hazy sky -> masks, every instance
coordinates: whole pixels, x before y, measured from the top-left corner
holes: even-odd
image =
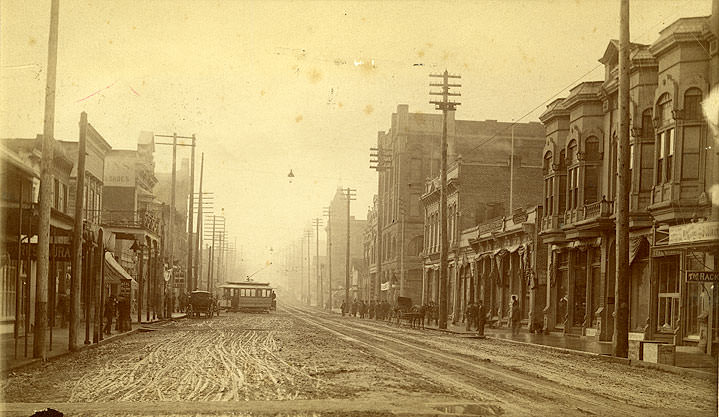
[[[598,61],[610,39],[618,37],[618,1],[600,0],[432,2],[127,1],[61,0],[55,137],[76,141],[80,111],[86,111],[90,122],[114,148],[133,148],[141,129],[163,134],[198,135],[198,152],[205,152],[205,190],[216,192],[216,209],[224,207],[230,234],[244,247],[245,255],[259,265],[271,245],[276,251],[290,241],[298,241],[311,218],[320,216],[339,185],[356,187],[358,197],[351,214],[363,219],[377,189],[376,173],[369,169],[369,148],[376,144],[377,130],[387,130],[397,103],[409,104],[411,111],[433,112],[428,96],[429,73],[447,70],[462,75],[462,104],[456,118],[468,120],[513,120],[530,113],[524,120],[536,120],[544,107],[532,110],[581,79],[602,79]],[[42,130],[50,0],[3,0],[0,4],[0,101],[0,137],[33,137]],[[680,17],[711,14],[711,0],[631,1],[631,41],[651,44],[659,30]],[[155,156],[159,170],[170,170],[171,148],[159,146]],[[291,184],[286,176],[291,168],[296,176]],[[178,151],[178,158],[190,152],[186,148]]]

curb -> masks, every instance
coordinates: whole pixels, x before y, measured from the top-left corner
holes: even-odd
[[[155,324],[168,321],[182,319],[186,318],[186,315],[179,317],[175,317],[163,319],[142,323],[136,328],[126,332],[116,334],[97,342],[80,346],[77,350],[71,351],[69,350],[46,358],[44,362],[49,362],[69,355],[75,353],[81,352],[85,350],[94,349],[106,344],[111,343],[131,334],[138,333],[142,325],[146,325]],[[1,370],[0,372],[6,376],[10,373],[43,362],[42,358],[33,358],[27,362],[21,363]]]
[[[487,336],[487,338],[522,345],[532,346],[563,353],[595,358],[606,362],[624,364],[622,365],[658,370],[678,375],[691,376],[703,379],[714,381],[718,379],[719,375],[695,369],[655,363],[632,359],[611,356],[597,353],[552,346],[539,344],[528,342],[502,338]],[[470,334],[446,329],[438,329],[429,327],[425,329],[460,335],[465,335]]]
[[[717,374],[690,368],[679,367],[677,366],[648,362],[632,359],[616,357],[603,354],[553,346],[539,344],[530,342],[494,337],[490,335],[485,335],[486,339],[490,339],[516,344],[536,347],[566,354],[570,354],[594,358],[610,363],[615,363],[642,368],[659,370],[669,373],[686,376],[691,376],[712,381],[719,379]],[[450,334],[474,336],[472,333],[462,332],[446,329],[442,329],[431,327],[425,327],[424,329]],[[329,313],[339,314],[332,311]]]

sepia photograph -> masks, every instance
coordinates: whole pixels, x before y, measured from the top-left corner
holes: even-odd
[[[238,417],[529,416],[719,416],[719,0],[0,0],[0,416],[234,416]]]

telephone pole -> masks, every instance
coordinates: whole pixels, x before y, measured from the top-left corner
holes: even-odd
[[[392,157],[387,150],[383,148],[381,143],[378,142],[378,148],[370,148],[370,168],[375,169],[378,173],[379,181],[376,211],[377,222],[376,251],[376,284],[373,289],[378,300],[381,298],[382,269],[383,258],[382,253],[383,219],[383,210],[382,212],[384,190],[382,185],[384,182],[382,172],[391,169],[392,165]]]
[[[448,274],[448,247],[447,224],[447,121],[447,115],[449,111],[455,111],[457,106],[462,103],[449,101],[449,97],[456,96],[460,96],[460,93],[450,93],[449,89],[462,86],[459,84],[450,84],[448,80],[462,78],[458,75],[450,75],[446,69],[443,74],[430,74],[430,77],[437,77],[442,78],[443,83],[430,83],[430,87],[441,87],[441,92],[430,92],[430,95],[437,95],[442,96],[442,101],[430,101],[430,104],[434,104],[436,110],[441,110],[443,114],[441,151],[440,220],[440,284],[439,305],[439,329],[447,329],[448,298],[447,296]]]
[[[310,241],[312,234],[311,229],[305,230],[304,236],[307,238],[307,261],[308,259],[307,268],[307,288],[306,301],[308,305],[311,305],[311,293],[310,284],[311,266]]]
[[[42,143],[39,220],[36,279],[35,316],[33,347],[33,357],[46,359],[45,332],[47,325],[49,282],[49,269],[50,253],[49,249],[51,212],[53,176],[52,172],[54,149],[54,128],[56,81],[59,9],[59,0],[51,0],[51,16],[49,38],[44,121]]]
[[[630,189],[629,166],[630,153],[629,148],[629,123],[630,109],[629,80],[630,72],[629,13],[629,0],[621,0],[620,11],[619,62],[619,98],[618,102],[619,116],[619,133],[617,151],[617,187],[615,200],[616,208],[616,246],[615,301],[615,315],[612,345],[614,356],[627,358],[628,353],[629,307],[629,286],[630,282],[629,253],[629,193]]]
[[[356,190],[349,187],[344,189],[345,196],[347,203],[347,229],[346,252],[346,262],[345,291],[345,305],[349,307],[350,270],[350,226],[351,222],[350,211],[350,204],[352,200],[356,200]]]
[[[332,248],[332,241],[331,226],[332,220],[331,213],[331,209],[329,206],[323,208],[323,213],[327,218],[327,239],[328,273],[328,299],[331,312],[333,307],[332,300],[333,295],[332,292],[332,266],[331,262]]]
[[[194,256],[193,245],[193,236],[194,198],[194,181],[195,159],[196,136],[193,133],[192,137],[190,169],[189,188],[190,203],[188,209],[187,249],[187,257],[188,255],[185,287],[187,291],[193,291],[194,271],[195,269],[193,260]]]
[[[152,133],[154,137],[172,138],[172,143],[160,142],[155,142],[155,145],[163,145],[172,146],[172,158],[171,189],[169,221],[169,234],[168,232],[170,266],[172,271],[171,280],[171,286],[173,293],[175,288],[174,275],[174,220],[176,201],[176,164],[177,146],[188,146],[192,147],[194,152],[195,142],[195,135],[189,136],[178,136],[176,132],[171,135],[161,135]],[[192,144],[186,144],[178,143],[178,139],[192,140]],[[187,283],[189,271],[186,271],[185,278],[185,287],[188,288]],[[194,177],[194,173],[191,173],[191,177]],[[192,166],[194,170],[194,164]]]
[[[323,307],[322,300],[322,285],[321,278],[319,272],[319,264],[320,266],[319,257],[319,228],[322,224],[322,218],[313,218],[313,224],[316,230],[315,234],[316,236],[316,265],[317,301],[318,305],[321,309]]]
[[[77,337],[80,323],[80,308],[82,271],[83,221],[84,216],[83,203],[83,192],[75,192],[75,200],[74,225],[72,243],[72,267],[70,301],[69,335],[68,350],[73,351],[78,349]],[[78,161],[76,177],[76,190],[84,190],[87,124],[87,113],[81,112],[80,127],[78,149]]]

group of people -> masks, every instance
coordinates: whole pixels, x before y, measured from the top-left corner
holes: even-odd
[[[391,318],[393,310],[392,304],[384,300],[378,301],[373,300],[369,302],[362,300],[354,299],[352,303],[348,306],[346,305],[345,301],[342,301],[341,310],[343,316],[347,315],[355,317],[366,318],[380,320],[387,320]]]
[[[115,330],[122,332],[131,330],[131,309],[129,299],[126,297],[121,296],[121,297],[110,296],[106,298],[104,308],[103,315],[105,319],[105,325],[103,329],[104,334],[110,335],[111,333],[113,321],[115,321]]]
[[[354,317],[382,320],[390,320],[394,317],[398,307],[391,304],[386,300],[378,301],[373,300],[368,303],[362,300],[355,299],[348,305],[342,300],[341,309],[342,316],[348,315]],[[476,330],[479,336],[484,336],[484,328],[492,313],[486,308],[481,300],[477,300],[468,304],[465,309],[464,316],[467,331]],[[512,335],[518,335],[521,327],[521,310],[517,295],[512,295],[509,305],[509,309],[507,318],[509,327],[511,327]],[[436,325],[438,321],[438,307],[435,302],[431,301],[421,306],[415,306],[415,310],[424,316],[421,318],[428,323],[434,321]]]

